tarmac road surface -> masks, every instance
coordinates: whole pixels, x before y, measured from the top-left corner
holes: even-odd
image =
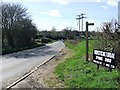
[[[22,51],[15,53],[4,55],[0,57],[0,79],[1,83],[0,81],[0,86],[3,86],[0,88],[4,88],[12,83],[24,75],[28,72],[33,68],[34,68],[38,65],[46,61],[47,61],[63,49],[65,46],[63,42],[64,41],[58,41],[51,44],[48,44],[45,46],[32,49]]]

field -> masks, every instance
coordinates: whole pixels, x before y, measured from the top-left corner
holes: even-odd
[[[54,72],[58,77],[58,79],[62,80],[64,83],[65,87],[72,88],[120,88],[120,79],[119,75],[120,75],[118,71],[116,70],[111,71],[113,72],[108,72],[110,71],[106,68],[102,67],[101,66],[99,70],[97,70],[97,65],[96,65],[91,62],[89,62],[85,61],[85,51],[86,53],[85,41],[83,41],[78,44],[71,44],[70,42],[66,41],[65,43],[67,47],[68,47],[73,50],[75,54],[74,55],[73,57],[66,59],[66,61],[62,63],[57,66]],[[92,53],[94,48],[94,42],[95,44],[94,40],[89,40],[89,53]]]

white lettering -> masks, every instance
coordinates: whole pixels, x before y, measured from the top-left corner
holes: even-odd
[[[94,50],[94,54],[97,55],[98,55],[111,58],[115,59],[115,53],[107,52],[102,51]]]
[[[94,63],[97,63],[99,61],[93,60]]]
[[[111,63],[112,60],[107,58],[105,58],[105,62],[107,62]]]
[[[113,53],[111,53],[111,58],[115,59],[115,54]]]
[[[107,57],[115,59],[115,54],[113,53],[106,52],[106,57]]]
[[[115,66],[113,65],[111,65],[111,68],[115,68]]]
[[[95,49],[94,54],[102,56],[105,56],[105,52],[96,50]]]
[[[94,54],[98,55],[98,50],[94,50]]]
[[[110,67],[110,65],[108,64],[105,65],[108,67]]]
[[[95,60],[92,61],[97,64],[101,64],[103,63]]]
[[[102,62],[103,58],[104,57],[97,56],[96,57],[97,60],[101,60]]]
[[[102,63],[103,62],[98,63],[101,65]]]

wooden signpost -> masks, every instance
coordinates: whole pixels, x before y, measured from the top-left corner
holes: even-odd
[[[88,26],[93,25],[94,25],[94,23],[90,23],[86,22],[86,61],[88,61],[88,56],[89,58],[88,54],[89,56],[88,51],[89,47],[88,46]]]
[[[98,50],[95,49],[93,52],[93,63],[97,64],[97,68],[99,69],[99,65],[105,66],[106,67],[110,69],[111,72],[113,68],[114,70],[116,66],[116,54],[114,52],[110,52]]]

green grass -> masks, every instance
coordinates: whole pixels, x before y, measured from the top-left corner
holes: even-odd
[[[97,70],[97,66],[91,62],[86,62],[83,57],[85,56],[86,47],[85,46],[85,41],[80,42],[82,43],[76,44],[72,44],[69,42],[65,42],[66,46],[69,47],[69,48],[74,50],[75,55],[71,58],[67,59],[64,63],[59,64],[56,68],[54,73],[58,76],[58,78],[64,82],[65,86],[67,86],[69,88],[119,88],[120,86],[119,82],[119,78],[120,78],[117,70],[113,70],[112,72],[109,72],[108,69],[102,67],[101,66],[99,70]],[[94,40],[90,40],[89,43],[89,53],[93,53],[92,52],[94,48]]]

